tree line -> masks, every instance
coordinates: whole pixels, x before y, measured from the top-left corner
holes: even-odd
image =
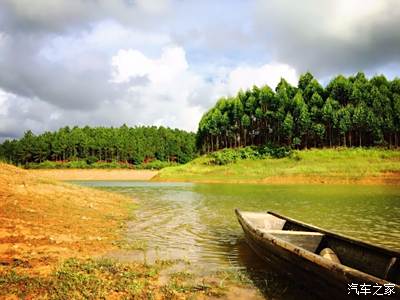
[[[196,138],[197,147],[203,152],[209,152],[224,148],[232,148],[250,145],[260,145],[287,146],[295,148],[349,146],[380,146],[399,147],[400,117],[400,79],[396,78],[390,81],[383,75],[375,76],[369,79],[361,71],[354,76],[346,77],[342,75],[335,77],[324,87],[308,72],[300,76],[297,87],[289,84],[285,79],[281,79],[274,92],[268,85],[261,87],[254,86],[246,91],[240,90],[236,96],[222,98],[217,101],[216,105],[202,116]]]
[[[65,127],[53,132],[46,132],[37,136],[28,130],[21,139],[7,140],[0,145],[0,157],[9,162],[19,165],[25,165],[29,163],[40,163],[44,161],[61,161],[86,160],[88,164],[100,161],[110,162],[115,161],[138,165],[153,160],[168,161],[184,163],[193,159],[197,152],[195,144],[195,134],[181,130],[151,126],[129,127],[125,125],[118,128],[94,127]]]

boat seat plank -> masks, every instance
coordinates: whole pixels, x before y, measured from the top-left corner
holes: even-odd
[[[266,232],[273,234],[281,234],[283,233],[289,235],[294,235],[309,236],[313,236],[317,235],[319,236],[323,236],[324,234],[318,232],[306,231],[298,231],[280,230],[266,230]]]
[[[278,229],[281,230],[284,226],[286,222],[286,220],[278,218],[268,214],[264,213],[263,213],[244,212],[243,214],[247,221],[253,225],[253,227],[262,230],[274,230]]]
[[[312,252],[315,253],[321,241],[324,236],[324,234],[318,232],[300,231],[296,231],[274,230],[261,230],[261,231],[272,235],[285,241]]]

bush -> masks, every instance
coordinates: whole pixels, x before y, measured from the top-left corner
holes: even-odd
[[[243,147],[245,148],[241,148],[237,151],[239,151],[239,155],[241,159],[256,159],[260,158],[260,154],[257,148],[255,147]]]
[[[78,160],[77,161],[73,161],[67,162],[62,165],[62,167],[66,168],[77,169],[81,169],[88,168],[89,166],[86,161]]]
[[[137,169],[149,169],[154,170],[152,169],[159,170],[166,167],[177,165],[177,163],[165,161],[164,161],[155,160],[148,163],[143,163],[137,166]]]
[[[229,148],[214,152],[208,155],[210,158],[209,163],[215,165],[224,165],[234,163],[238,160],[243,159],[253,159],[251,160],[259,159],[268,158],[266,157],[275,158],[283,158],[291,155],[292,152],[290,148],[286,147],[275,147],[268,145],[269,146],[257,147],[252,146],[243,148],[233,149]]]
[[[86,160],[87,164],[91,164],[89,165],[96,163],[97,161],[97,157],[93,156],[88,156]]]
[[[47,161],[40,163],[30,163],[25,166],[25,168],[30,169],[87,169],[91,168],[100,169],[152,169],[158,170],[170,166],[174,166],[178,163],[163,161],[155,160],[148,163],[144,163],[136,165],[115,161],[109,162],[101,161],[97,161],[92,163],[88,163],[89,158],[88,160],[78,160],[66,162],[59,162]]]
[[[51,161],[43,161],[45,162],[37,163],[29,163],[24,167],[27,169],[50,169],[59,168],[60,163],[55,162]]]
[[[239,158],[239,154],[237,150],[233,149],[223,149],[223,150],[211,153],[209,158],[211,158],[210,163],[216,165],[224,165],[236,162]]]
[[[116,161],[108,162],[104,162],[100,161],[94,163],[90,166],[91,168],[108,169],[128,168],[134,168],[134,166],[129,164],[121,163],[120,163]]]
[[[288,156],[291,155],[291,149],[287,147],[274,147],[272,146],[268,145],[259,149],[260,154],[263,158],[267,157],[276,158],[283,158]]]

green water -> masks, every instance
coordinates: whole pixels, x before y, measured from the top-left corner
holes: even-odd
[[[127,239],[133,245],[132,250],[118,253],[124,259],[143,259],[145,251],[145,259],[156,259],[160,258],[183,259],[190,261],[194,272],[202,274],[211,271],[229,269],[241,269],[251,273],[258,268],[261,264],[244,242],[242,230],[235,217],[234,208],[252,211],[261,211],[272,210],[296,219],[372,243],[400,250],[400,188],[391,186],[321,185],[287,185],[251,185],[131,182],[80,182],[80,184],[98,187],[131,196],[138,205],[127,231]]]

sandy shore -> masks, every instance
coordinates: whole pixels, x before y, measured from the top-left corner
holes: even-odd
[[[116,247],[112,243],[119,238],[120,230],[128,217],[130,211],[129,207],[132,203],[132,199],[116,194],[77,186],[33,175],[28,171],[0,163],[0,266],[9,266],[18,267],[29,273],[36,272],[48,272],[61,260],[72,256],[83,257],[90,257],[100,255]]]
[[[146,170],[113,169],[112,169],[41,169],[37,170],[28,170],[29,173],[34,176],[51,178],[57,180],[149,180],[157,174],[158,174],[158,171]]]
[[[205,178],[159,178],[157,175],[160,171],[140,170],[112,169],[52,169],[50,170],[44,169],[38,170],[28,170],[28,173],[36,177],[45,177],[57,180],[116,180],[150,180],[162,182],[187,182],[210,183],[221,183],[266,184],[349,184],[376,185],[400,185],[400,172],[388,172],[375,176],[362,176],[358,178],[348,177],[344,174],[336,174],[335,176],[299,175],[271,176],[259,180],[249,179],[249,180],[229,178],[229,176],[223,179]]]
[[[230,179],[228,175],[225,179],[194,178],[196,179],[184,178],[160,178],[155,176],[152,181],[165,182],[182,182],[205,183],[212,183],[216,184],[220,183],[241,184],[269,184],[280,185],[303,184],[331,184],[344,185],[348,184],[369,185],[393,185],[400,186],[400,173],[395,172],[393,173],[386,173],[376,176],[366,176],[358,178],[351,178],[344,176],[315,176],[317,175],[309,176],[304,175],[280,176],[272,176],[257,180]]]

